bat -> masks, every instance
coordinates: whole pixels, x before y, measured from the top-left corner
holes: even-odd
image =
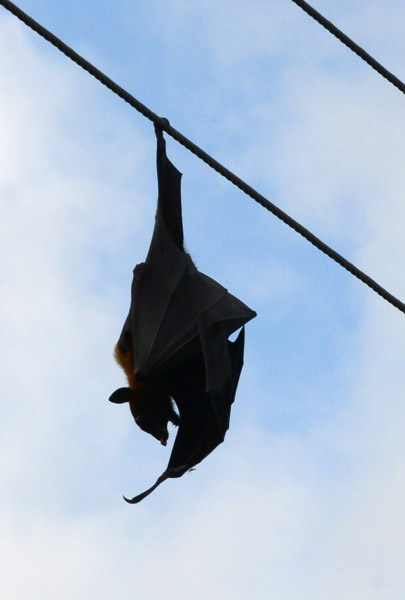
[[[244,342],[244,324],[256,316],[254,312],[217,282],[199,271],[184,246],[181,200],[181,174],[166,156],[166,145],[162,130],[156,126],[157,147],[158,202],[154,230],[146,261],[134,267],[130,308],[114,352],[116,359],[126,374],[128,387],[119,388],[108,399],[115,404],[128,403],[133,417],[139,427],[166,446],[168,437],[168,421],[179,427],[166,470],[148,490],[126,501],[132,504],[140,502],[167,479],[179,477],[199,463],[222,442],[229,427],[230,414],[243,364]],[[229,341],[228,336],[241,329],[235,341]]]

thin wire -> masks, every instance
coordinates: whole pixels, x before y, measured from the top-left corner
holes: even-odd
[[[64,54],[138,111],[198,157],[241,190],[298,233],[317,248],[366,285],[401,312],[405,313],[405,304],[390,293],[370,277],[334,250],[303,226],[275,205],[196,145],[171,126],[167,119],[161,118],[148,108],[68,46],[57,37],[8,0],[0,0],[0,4],[8,10],[33,30],[60,50]]]
[[[361,47],[357,44],[338,28],[310,5],[303,0],[292,0],[292,1],[314,19],[363,60],[372,68],[404,94],[405,94],[405,83],[403,82],[392,73],[389,71]]]

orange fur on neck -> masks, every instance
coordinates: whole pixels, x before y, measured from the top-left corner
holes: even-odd
[[[149,387],[147,384],[137,379],[136,378],[134,372],[134,361],[133,352],[129,351],[128,352],[124,352],[120,349],[117,343],[114,349],[114,356],[117,363],[121,366],[124,371],[127,378],[129,387],[133,389],[137,390],[141,392],[144,391],[146,392]]]
[[[123,370],[127,378],[129,387],[138,392],[136,400],[134,399],[129,402],[131,412],[134,418],[144,413],[145,409],[145,403],[147,404],[151,397],[156,391],[154,384],[147,384],[136,379],[134,372],[134,359],[132,351],[124,352],[120,349],[117,343],[114,350],[114,358]]]
[[[168,436],[167,427],[168,420],[177,426],[179,423],[179,417],[174,410],[170,394],[167,387],[160,383],[142,382],[135,377],[134,358],[131,346],[127,352],[123,352],[117,343],[114,349],[114,358],[124,371],[127,378],[129,387],[134,392],[129,397],[128,403],[132,415],[139,426],[156,437],[156,431],[162,428],[160,442],[165,445]],[[140,425],[139,419],[141,417],[148,419],[150,428]],[[162,429],[163,424],[166,426]]]

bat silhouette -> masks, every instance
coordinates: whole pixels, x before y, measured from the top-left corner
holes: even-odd
[[[129,387],[117,389],[110,397],[110,401],[116,403],[128,402],[135,421],[144,430],[166,445],[168,437],[167,425],[170,421],[179,427],[166,470],[148,490],[126,501],[133,504],[142,500],[168,478],[179,477],[200,462],[222,442],[229,427],[230,413],[243,363],[244,341],[244,324],[256,316],[254,312],[214,280],[198,271],[190,256],[184,249],[181,203],[181,174],[167,158],[165,141],[161,130],[156,127],[157,148],[158,202],[154,231],[146,260],[134,268],[129,313],[115,349],[115,358],[126,373]],[[242,327],[235,341],[229,341],[227,337]],[[173,400],[178,408],[179,414],[174,411]]]

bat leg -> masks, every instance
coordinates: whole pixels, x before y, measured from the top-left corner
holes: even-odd
[[[128,504],[136,504],[143,500],[143,499],[149,495],[162,483],[167,479],[169,475],[165,472],[158,479],[154,485],[144,492],[138,495],[131,499],[127,499],[124,495],[123,498]]]

